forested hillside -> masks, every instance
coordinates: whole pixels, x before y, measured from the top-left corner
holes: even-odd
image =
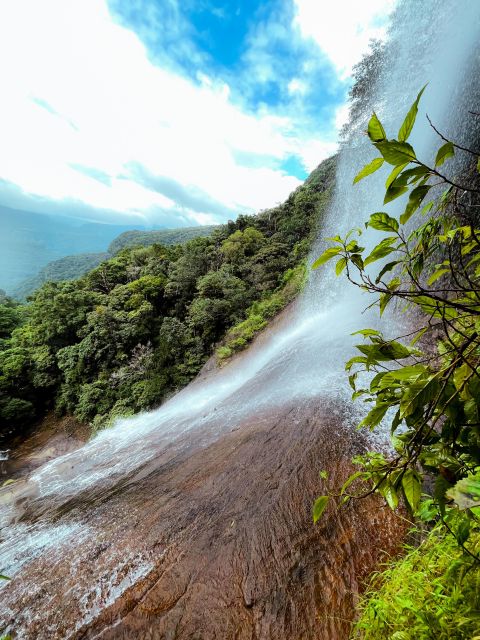
[[[247,319],[248,330],[240,329],[240,341],[236,339],[220,355],[224,357],[244,346],[272,315],[293,298],[302,285],[306,259],[319,218],[325,209],[333,179],[335,159],[323,161],[302,187],[293,192],[284,204],[256,215],[244,215],[218,228],[208,237],[194,239],[182,245],[126,248],[79,279],[71,282],[48,282],[37,291],[28,305],[22,307],[6,297],[0,307],[1,328],[0,377],[0,429],[4,438],[21,433],[53,406],[58,413],[72,413],[81,421],[91,421],[98,427],[117,415],[126,415],[158,405],[167,395],[183,386],[195,376],[227,330]]]
[[[202,225],[204,226],[177,228],[173,229],[144,231],[138,230],[125,231],[113,240],[106,251],[97,253],[83,253],[71,255],[50,262],[35,275],[18,284],[11,292],[12,297],[20,301],[25,301],[27,297],[46,282],[57,282],[79,278],[102,262],[110,258],[124,248],[136,246],[150,246],[154,244],[171,245],[186,242],[192,238],[209,236],[217,226],[213,225]]]
[[[82,253],[70,256],[66,256],[53,261],[49,263],[39,271],[36,275],[26,279],[12,290],[12,297],[19,301],[23,301],[46,282],[57,282],[65,280],[70,280],[78,278],[104,261],[111,257],[109,253],[102,252],[100,253]]]
[[[214,230],[218,228],[218,225],[201,225],[201,226],[170,229],[155,231],[139,231],[137,230],[127,231],[121,234],[111,242],[108,248],[108,252],[112,255],[117,253],[124,248],[136,246],[150,246],[154,244],[170,245],[182,243],[198,237],[205,237],[212,234]]]
[[[10,208],[0,205],[0,289],[5,289],[9,294],[26,279],[33,277],[50,262],[75,253],[90,253],[105,252],[108,244],[124,231],[134,228],[134,224],[111,224],[82,219],[66,211],[65,215],[37,213]]]

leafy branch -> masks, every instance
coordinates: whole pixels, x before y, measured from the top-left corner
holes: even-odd
[[[354,177],[354,185],[387,164],[393,167],[385,182],[384,206],[406,194],[408,199],[398,219],[384,211],[374,212],[364,226],[385,235],[370,252],[360,245],[363,229],[353,229],[344,236],[330,237],[331,245],[312,265],[314,270],[334,259],[337,277],[344,272],[350,283],[377,297],[371,305],[377,305],[381,316],[390,303],[401,301],[406,309],[415,310],[416,329],[406,336],[390,339],[372,327],[355,332],[363,337],[363,342],[356,345],[358,353],[345,364],[354,399],[361,398],[372,406],[359,426],[373,430],[389,422],[394,455],[389,458],[378,452],[370,452],[353,460],[361,468],[349,477],[339,492],[318,498],[314,507],[314,521],[319,519],[331,498],[345,502],[379,492],[392,509],[396,509],[402,498],[411,514],[428,521],[439,520],[452,533],[466,552],[479,560],[465,545],[472,530],[479,527],[480,495],[466,499],[465,487],[480,487],[480,230],[473,225],[471,197],[480,193],[475,183],[462,184],[459,178],[440,168],[458,153],[474,158],[480,172],[480,158],[477,152],[449,140],[428,120],[443,142],[430,163],[419,159],[413,146],[407,142],[415,123],[424,87],[408,111],[395,139],[389,139],[377,115],[373,112],[366,134],[379,154]],[[433,497],[423,493],[426,474],[434,478]],[[371,376],[368,388],[357,388],[359,373]],[[414,228],[409,222],[413,215],[420,215]],[[470,204],[464,202],[466,193],[470,198]],[[413,336],[408,344],[403,340]]]

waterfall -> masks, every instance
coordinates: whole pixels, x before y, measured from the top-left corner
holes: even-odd
[[[13,578],[12,583],[0,583],[0,588],[6,595],[4,611],[0,611],[0,624],[12,624],[19,637],[71,638],[130,587],[144,580],[154,565],[134,547],[123,550],[123,566],[115,555],[109,570],[117,576],[115,589],[110,589],[108,597],[96,600],[91,594],[101,589],[100,582],[90,585],[88,564],[83,566],[73,550],[86,548],[81,557],[94,564],[98,546],[108,533],[115,540],[119,534],[108,511],[109,500],[139,483],[165,460],[203,450],[253,419],[261,421],[284,406],[298,408],[315,404],[336,412],[347,427],[355,425],[363,409],[352,405],[343,363],[354,351],[353,330],[378,324],[377,311],[363,312],[371,300],[326,268],[311,274],[305,290],[292,311],[250,349],[228,365],[199,378],[158,409],[123,420],[98,435],[80,449],[49,462],[25,479],[0,489],[0,570]],[[393,16],[386,52],[386,63],[372,91],[373,101],[389,135],[393,135],[421,87],[428,82],[411,141],[421,156],[430,159],[439,142],[425,120],[425,112],[446,135],[466,135],[465,123],[468,106],[478,108],[478,96],[467,87],[478,89],[478,44],[480,40],[480,2],[461,0],[407,1],[400,4]],[[382,209],[385,175],[374,175],[356,187],[352,187],[353,176],[373,156],[370,146],[361,135],[353,136],[340,151],[334,196],[312,253],[312,258],[323,250],[326,237],[363,225],[370,213]],[[39,609],[49,609],[48,577],[33,570],[25,583],[21,580],[31,564],[42,558],[50,559],[60,581],[67,575],[78,575],[85,595],[77,598],[85,611],[82,620],[60,631],[46,626],[40,634],[32,624],[48,614],[30,610],[37,597]],[[397,320],[392,315],[383,321],[382,329],[394,335]],[[34,593],[26,611],[21,589]],[[114,508],[117,526],[128,527],[128,513],[123,521]],[[398,213],[398,201],[389,205],[389,212]],[[22,614],[20,631],[12,622]],[[366,243],[374,242],[375,236],[366,236]],[[100,517],[96,504],[103,504]]]

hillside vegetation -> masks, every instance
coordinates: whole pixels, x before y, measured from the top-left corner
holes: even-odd
[[[64,257],[49,263],[39,271],[37,275],[28,278],[19,284],[12,292],[12,297],[18,300],[23,301],[46,282],[56,282],[67,280],[77,279],[96,266],[111,257],[109,253],[104,252],[102,253],[82,253]]]
[[[83,253],[66,256],[51,262],[41,269],[38,274],[23,281],[12,290],[11,296],[20,301],[24,300],[46,282],[57,282],[79,278],[102,262],[112,257],[124,248],[136,246],[150,246],[154,244],[171,245],[186,242],[191,239],[210,235],[219,226],[211,225],[150,231],[130,230],[122,233],[111,242],[106,252],[92,253]]]
[[[184,244],[126,248],[75,281],[47,283],[36,292],[28,305],[19,306],[6,297],[0,307],[2,328],[0,359],[0,429],[4,438],[20,433],[52,406],[59,413],[72,413],[79,419],[101,426],[116,416],[129,414],[158,405],[172,392],[182,387],[196,375],[217,344],[232,326],[252,319],[252,309],[261,309],[263,320],[244,336],[244,344],[264,325],[264,321],[290,300],[301,287],[304,264],[318,222],[326,206],[334,173],[335,159],[322,162],[307,182],[292,193],[284,204],[256,215],[245,215],[214,230],[210,236],[193,239]]]
[[[360,606],[360,617],[354,629],[353,638],[360,640],[474,640],[479,637],[480,621],[480,574],[465,557],[462,549],[452,536],[448,536],[438,528],[429,533],[420,545],[407,547],[405,557],[389,564],[382,572],[373,576],[369,589]],[[471,544],[476,551],[480,551],[480,535],[477,530],[471,537]]]
[[[109,243],[122,232],[133,228],[133,224],[111,224],[81,219],[76,216],[80,212],[66,210],[65,215],[37,213],[10,208],[0,205],[0,289],[4,289],[10,294],[26,280],[36,276],[41,269],[51,262],[75,253],[90,253],[105,252]]]
[[[137,246],[150,246],[154,244],[170,245],[184,243],[192,239],[211,235],[215,230],[219,228],[219,225],[201,225],[201,226],[177,228],[164,230],[142,231],[137,230],[127,231],[121,234],[111,242],[108,248],[109,254],[114,255],[125,248]]]

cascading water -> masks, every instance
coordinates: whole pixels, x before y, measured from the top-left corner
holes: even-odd
[[[20,638],[346,638],[359,581],[373,568],[382,547],[388,547],[393,520],[374,501],[330,516],[324,529],[311,527],[311,501],[319,490],[318,471],[327,467],[333,482],[348,474],[351,454],[367,444],[351,427],[358,419],[342,367],[353,350],[352,330],[376,323],[374,315],[361,314],[367,302],[363,294],[326,270],[312,276],[302,298],[268,335],[228,366],[201,377],[159,409],[118,423],[78,450],[43,466],[29,477],[0,490],[0,570],[14,579],[1,585],[3,605],[0,614],[0,627]],[[430,82],[421,106],[439,127],[455,133],[454,107],[472,71],[472,51],[480,39],[480,3],[439,1],[426,3],[403,2],[394,18],[386,64],[376,84],[377,108],[389,131],[395,127],[423,83]],[[358,226],[382,203],[383,179],[377,176],[354,190],[352,176],[372,157],[369,145],[356,136],[340,154],[335,193],[321,238]],[[436,139],[424,125],[412,143],[428,158]],[[324,242],[320,238],[313,253],[320,253]]]

